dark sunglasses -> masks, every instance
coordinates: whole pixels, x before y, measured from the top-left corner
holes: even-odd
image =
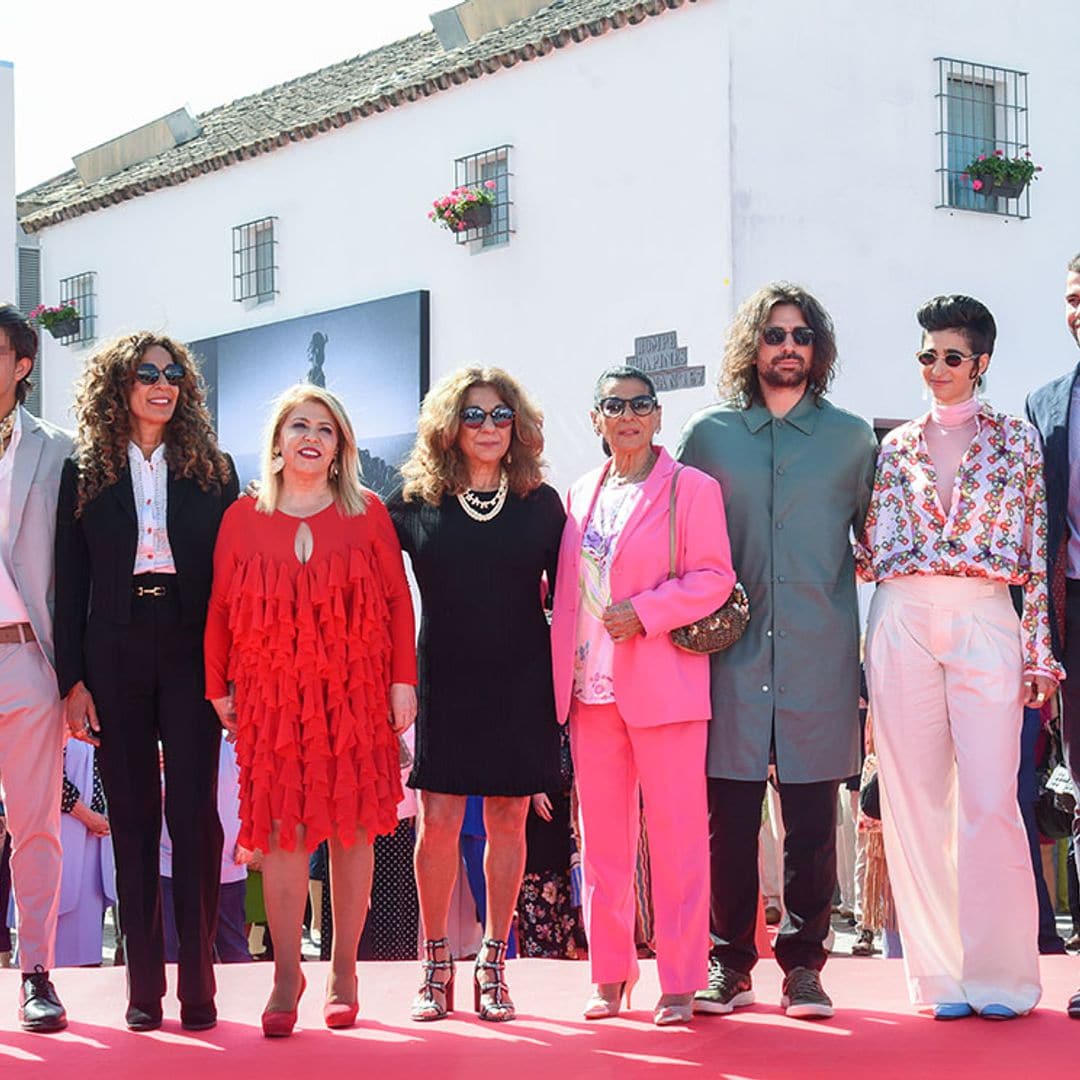
[[[170,385],[177,385],[182,382],[186,374],[185,368],[178,362],[169,363],[163,370],[151,363],[147,362],[141,364],[135,369],[134,376],[137,381],[148,386],[157,385],[162,374]]]
[[[791,330],[776,326],[767,326],[762,333],[762,338],[765,344],[772,346],[778,346],[784,344],[789,334],[796,345],[805,346],[811,346],[815,339],[815,332],[810,327],[797,327]]]
[[[507,428],[514,422],[515,416],[514,410],[505,405],[498,405],[488,412],[478,406],[468,406],[460,410],[459,417],[461,422],[466,428],[477,429],[482,428],[488,416],[492,419],[493,425],[497,428]]]
[[[976,360],[983,354],[977,353],[965,355],[956,350],[947,350],[940,356],[932,350],[923,350],[916,353],[916,358],[921,365],[928,367],[933,365],[940,357],[949,368],[956,368],[968,360]]]
[[[613,418],[622,417],[628,404],[635,416],[648,416],[659,406],[656,398],[650,394],[641,394],[628,399],[615,396],[604,397],[597,402],[597,408],[606,418]]]

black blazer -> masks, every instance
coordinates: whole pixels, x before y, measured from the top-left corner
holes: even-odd
[[[1069,441],[1070,404],[1074,384],[1080,373],[1080,364],[1074,370],[1031,392],[1026,401],[1025,411],[1028,419],[1038,429],[1043,441],[1047,515],[1048,580],[1052,582],[1060,560],[1065,557],[1065,547],[1068,537],[1067,509],[1070,470]],[[1054,611],[1054,596],[1051,588],[1051,625],[1054,655],[1059,661],[1063,661],[1063,643],[1060,639],[1059,628],[1065,614]]]
[[[61,475],[57,516],[55,613],[56,669],[61,697],[84,678],[84,642],[89,618],[124,625],[131,620],[132,582],[138,527],[130,471],[125,467],[117,482],[88,502],[79,518],[75,516],[79,467],[75,458],[66,459]],[[213,553],[221,516],[238,495],[238,480],[232,459],[227,456],[231,477],[221,491],[203,492],[194,480],[175,478],[170,471],[167,484],[167,531],[176,569],[183,624],[201,628],[205,623],[212,578]]]

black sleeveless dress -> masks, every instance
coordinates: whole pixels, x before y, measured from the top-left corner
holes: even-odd
[[[523,499],[510,493],[498,516],[483,522],[468,517],[455,496],[446,496],[438,507],[419,501],[404,502],[399,490],[386,503],[403,549],[410,557],[421,595],[418,698],[415,759],[408,786],[435,792],[466,795],[523,796],[556,789],[559,777],[559,731],[555,716],[549,628],[541,596],[541,579],[546,573],[548,595],[553,595],[558,549],[566,514],[556,491],[543,484]]]

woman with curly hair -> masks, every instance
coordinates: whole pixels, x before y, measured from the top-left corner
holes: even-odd
[[[218,448],[205,401],[205,387],[194,360],[182,343],[145,331],[110,341],[91,357],[78,386],[76,451],[61,473],[56,544],[56,668],[71,736],[100,747],[100,767],[110,814],[130,992],[125,1022],[133,1031],[160,1028],[165,979],[159,884],[159,851],[162,810],[159,741],[163,750],[166,785],[165,814],[174,845],[176,923],[180,942],[178,988],[182,1025],[189,1030],[209,1029],[216,1021],[212,944],[217,913],[222,835],[215,795],[221,725],[204,696],[202,641],[211,584],[213,548],[223,513],[238,493],[232,460]]]
[[[359,457],[352,425],[339,399],[324,389],[303,383],[288,390],[276,402],[265,443],[259,498],[239,500],[225,515],[214,555],[214,579],[206,632],[207,693],[224,726],[236,735],[240,777],[241,846],[264,851],[262,874],[267,914],[274,945],[274,985],[261,1021],[266,1037],[290,1036],[306,983],[300,967],[300,934],[308,890],[309,853],[328,840],[334,935],[324,1014],[328,1028],[351,1027],[358,1013],[357,950],[371,895],[374,836],[395,832],[401,791],[398,735],[411,725],[415,715],[415,641],[412,603],[394,527],[378,497],[361,487]]]
[[[459,863],[458,841],[467,795],[484,795],[486,912],[483,943],[474,969],[474,1007],[484,1021],[507,1021],[516,1014],[504,977],[506,942],[525,864],[525,826],[531,794],[555,789],[559,776],[559,747],[550,662],[550,635],[542,598],[553,596],[558,547],[565,516],[558,494],[542,481],[542,415],[515,380],[498,368],[468,367],[449,374],[430,391],[423,403],[414,450],[403,468],[404,488],[387,504],[401,543],[410,556],[420,589],[423,609],[419,645],[420,674],[415,766],[407,783],[420,791],[415,865],[425,943],[424,981],[410,1011],[414,1021],[439,1020],[453,1009],[454,966],[447,938],[448,909]]]

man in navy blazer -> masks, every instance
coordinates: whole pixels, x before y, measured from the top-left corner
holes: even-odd
[[[1080,363],[1073,370],[1030,393],[1025,407],[1028,418],[1038,429],[1044,442],[1045,480],[1048,508],[1048,567],[1050,582],[1053,646],[1054,655],[1065,665],[1067,677],[1062,684],[1062,735],[1066,759],[1075,785],[1080,789]],[[1066,325],[1076,344],[1080,347],[1080,252],[1068,263],[1065,293]],[[1080,806],[1073,825],[1074,853],[1080,868]],[[1068,1016],[1080,1020],[1080,990],[1069,999]]]

